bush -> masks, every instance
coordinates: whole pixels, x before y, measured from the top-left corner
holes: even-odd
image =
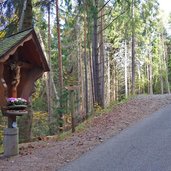
[[[0,153],[4,152],[3,151],[3,145],[2,147],[3,143],[3,128],[4,130],[6,123],[7,125],[7,118],[3,117],[2,116],[1,111],[0,114]]]
[[[42,136],[48,135],[49,131],[48,122],[47,117],[48,119],[48,114],[47,112],[43,112],[39,111],[40,112],[34,112],[33,119],[33,124],[32,131],[33,137]]]

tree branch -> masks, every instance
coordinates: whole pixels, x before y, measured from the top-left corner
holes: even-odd
[[[103,15],[98,17],[97,19],[98,19],[105,16],[105,15],[109,15],[111,13],[112,9],[112,7],[109,12],[104,14]]]
[[[98,13],[111,1],[109,0],[98,10]]]
[[[128,9],[126,10],[121,13],[119,14],[121,15],[116,16],[104,29],[100,30],[97,34],[99,34],[106,29],[116,20],[122,15],[127,12]]]

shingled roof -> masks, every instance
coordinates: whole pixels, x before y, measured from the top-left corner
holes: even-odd
[[[21,40],[29,33],[33,30],[31,29],[29,29],[29,30],[15,34],[9,37],[5,38],[5,39],[0,41],[0,57],[2,57],[4,53],[5,54],[6,53]]]
[[[4,62],[6,60],[17,51],[18,48],[22,46],[24,47],[25,46],[25,48],[24,50],[28,52],[25,52],[25,56],[27,56],[27,58],[31,58],[30,61],[34,61],[31,59],[36,58],[40,58],[34,60],[38,62],[36,63],[42,63],[39,65],[41,65],[44,71],[49,71],[49,68],[45,57],[43,52],[36,34],[33,28],[22,32],[20,32],[4,39],[5,40],[0,40],[0,62]],[[25,44],[26,42],[30,43],[26,47]],[[29,55],[26,54],[29,53]],[[31,52],[28,51],[33,51]]]

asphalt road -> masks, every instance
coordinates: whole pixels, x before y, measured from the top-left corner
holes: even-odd
[[[171,104],[157,112],[153,113],[150,117],[146,118],[140,122],[137,123],[133,126],[123,131],[119,134],[110,139],[106,142],[98,146],[91,151],[85,154],[78,159],[72,162],[60,170],[58,171],[171,171]]]

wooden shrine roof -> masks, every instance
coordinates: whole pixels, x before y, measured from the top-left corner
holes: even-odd
[[[20,55],[22,59],[19,60],[26,60],[27,62],[39,67],[43,68],[44,72],[49,71],[49,68],[44,54],[38,39],[36,34],[33,28],[25,31],[20,32],[4,39],[2,40],[0,40],[0,62],[4,62],[19,49],[20,49]]]

